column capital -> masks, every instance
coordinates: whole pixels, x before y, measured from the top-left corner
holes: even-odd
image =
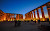
[[[36,10],[41,8],[39,7],[37,8],[36,9]]]
[[[45,4],[43,5],[41,6],[44,7],[47,5]]]
[[[36,11],[36,9],[33,10]]]

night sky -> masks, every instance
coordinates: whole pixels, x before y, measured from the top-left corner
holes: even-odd
[[[25,15],[26,13],[34,9],[35,9],[40,6],[50,1],[50,0],[0,0],[0,8],[3,12],[8,13],[10,13],[21,14]]]

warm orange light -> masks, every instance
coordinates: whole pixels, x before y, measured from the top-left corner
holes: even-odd
[[[49,20],[50,22],[50,17]]]
[[[1,20],[0,19],[0,21],[1,21]]]
[[[44,21],[45,21],[44,17],[43,20]]]
[[[41,14],[40,17],[41,18],[42,18]]]
[[[37,19],[36,21],[38,21]]]
[[[42,18],[40,18],[40,21],[42,21]]]
[[[4,21],[2,20],[0,20],[0,21]]]
[[[33,21],[37,20],[35,19],[35,17]]]
[[[14,19],[13,20],[14,22]]]
[[[23,19],[20,19],[20,21],[23,21]]]
[[[18,19],[17,20],[18,22]]]
[[[12,19],[11,20],[12,22]]]
[[[8,19],[8,21],[9,21],[9,20]]]
[[[3,19],[6,20],[6,18]]]

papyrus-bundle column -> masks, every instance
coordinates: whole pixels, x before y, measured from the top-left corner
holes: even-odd
[[[32,16],[31,14],[32,21],[33,19],[33,11],[31,11]]]
[[[36,20],[35,11],[34,9],[34,20]]]
[[[30,13],[29,17],[30,15],[30,21],[31,19],[31,11]]]
[[[43,6],[41,6],[41,10],[42,16],[42,20],[45,21],[44,11],[43,10]]]
[[[26,14],[27,20],[28,18],[28,14]]]
[[[40,21],[39,15],[39,12],[37,7],[36,11],[37,9],[37,16]]]

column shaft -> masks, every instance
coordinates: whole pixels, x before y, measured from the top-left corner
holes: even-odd
[[[26,13],[25,15],[25,20],[26,18]]]
[[[33,10],[32,12],[32,21],[33,19]]]
[[[50,2],[46,4],[48,12],[49,20],[50,22]]]
[[[37,8],[37,14],[39,20],[39,12]]]
[[[34,18],[36,18],[35,14],[35,10],[34,13]]]
[[[45,18],[44,14],[43,7],[41,7],[42,18]]]

